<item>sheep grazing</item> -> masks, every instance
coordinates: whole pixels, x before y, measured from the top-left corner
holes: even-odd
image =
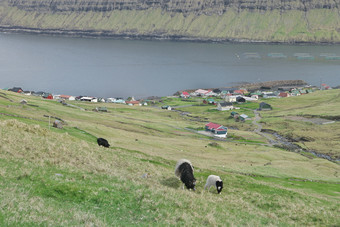
[[[175,168],[175,175],[184,183],[183,188],[184,190],[184,185],[185,185],[187,189],[192,189],[195,191],[196,180],[194,177],[193,172],[194,170],[192,165],[190,161],[185,159],[182,159],[178,161]]]
[[[212,186],[215,186],[217,190],[218,194],[220,194],[223,188],[223,182],[219,176],[213,175],[209,175],[206,182],[204,189],[207,189],[205,188],[209,187],[208,192]]]
[[[106,139],[102,138],[98,138],[97,141],[98,145],[101,146],[109,148],[110,146],[110,145]]]

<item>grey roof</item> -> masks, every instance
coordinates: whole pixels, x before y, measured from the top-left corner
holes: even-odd
[[[233,103],[229,102],[220,102],[222,103],[218,103],[222,106],[220,107],[233,106]]]

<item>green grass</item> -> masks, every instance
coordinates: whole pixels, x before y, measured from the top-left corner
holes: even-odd
[[[6,104],[0,104],[0,111],[31,118],[0,116],[0,226],[60,226],[85,225],[105,226],[194,225],[216,226],[221,225],[247,225],[256,226],[263,225],[288,226],[292,225],[323,226],[339,225],[339,204],[340,196],[339,165],[320,158],[310,158],[273,147],[265,146],[266,141],[254,132],[245,130],[228,130],[232,141],[218,141],[197,135],[183,128],[188,127],[195,129],[202,128],[205,124],[182,116],[178,113],[151,107],[132,107],[112,104],[72,103],[83,106],[90,110],[99,105],[106,105],[111,112],[103,113],[80,110],[66,107],[56,102],[44,100],[36,97],[27,97],[28,102],[36,104],[40,107],[8,108]],[[197,183],[196,192],[181,189],[182,183],[174,176],[174,166],[179,158],[187,158],[193,162]],[[206,179],[211,174],[217,174],[223,179],[225,188],[219,196],[213,187],[209,192],[203,190]],[[49,114],[64,119],[67,123],[62,130],[48,127],[48,120],[42,115]],[[198,106],[191,109],[194,113],[210,118],[218,119],[217,112],[207,112],[210,106]],[[105,137],[111,145],[110,149],[99,147],[96,143],[95,137]],[[22,99],[22,95],[5,92],[16,103]],[[282,112],[286,107],[275,100],[271,100]],[[277,112],[265,112],[264,122]],[[293,99],[287,106],[291,107],[295,105]],[[304,99],[319,99],[305,96]],[[333,96],[326,92],[324,96]]]

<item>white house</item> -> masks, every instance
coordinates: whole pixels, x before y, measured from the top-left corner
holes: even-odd
[[[217,109],[220,111],[225,111],[234,109],[233,104],[230,102],[221,102],[223,103],[218,103],[217,105]]]
[[[55,95],[54,94],[53,99],[60,100],[64,100],[75,101],[76,96],[75,98],[75,96],[65,95]]]
[[[87,96],[80,98],[80,101],[97,102],[98,102],[98,99],[93,97],[85,97]]]
[[[228,94],[225,98],[225,101],[228,102],[237,102],[237,96],[228,96]]]

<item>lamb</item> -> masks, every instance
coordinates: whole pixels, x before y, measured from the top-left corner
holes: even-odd
[[[110,145],[106,139],[102,138],[99,138],[98,137],[97,142],[99,146],[103,146],[109,148],[110,146]]]
[[[192,189],[195,191],[196,180],[194,177],[193,172],[194,170],[192,165],[190,161],[185,159],[180,159],[177,163],[175,169],[175,175],[184,183],[183,188],[184,190],[184,184],[188,190]]]
[[[220,194],[223,188],[223,182],[219,176],[213,175],[209,175],[206,182],[204,189],[207,189],[205,188],[209,187],[208,192],[212,186],[215,186],[217,190],[218,194]]]

